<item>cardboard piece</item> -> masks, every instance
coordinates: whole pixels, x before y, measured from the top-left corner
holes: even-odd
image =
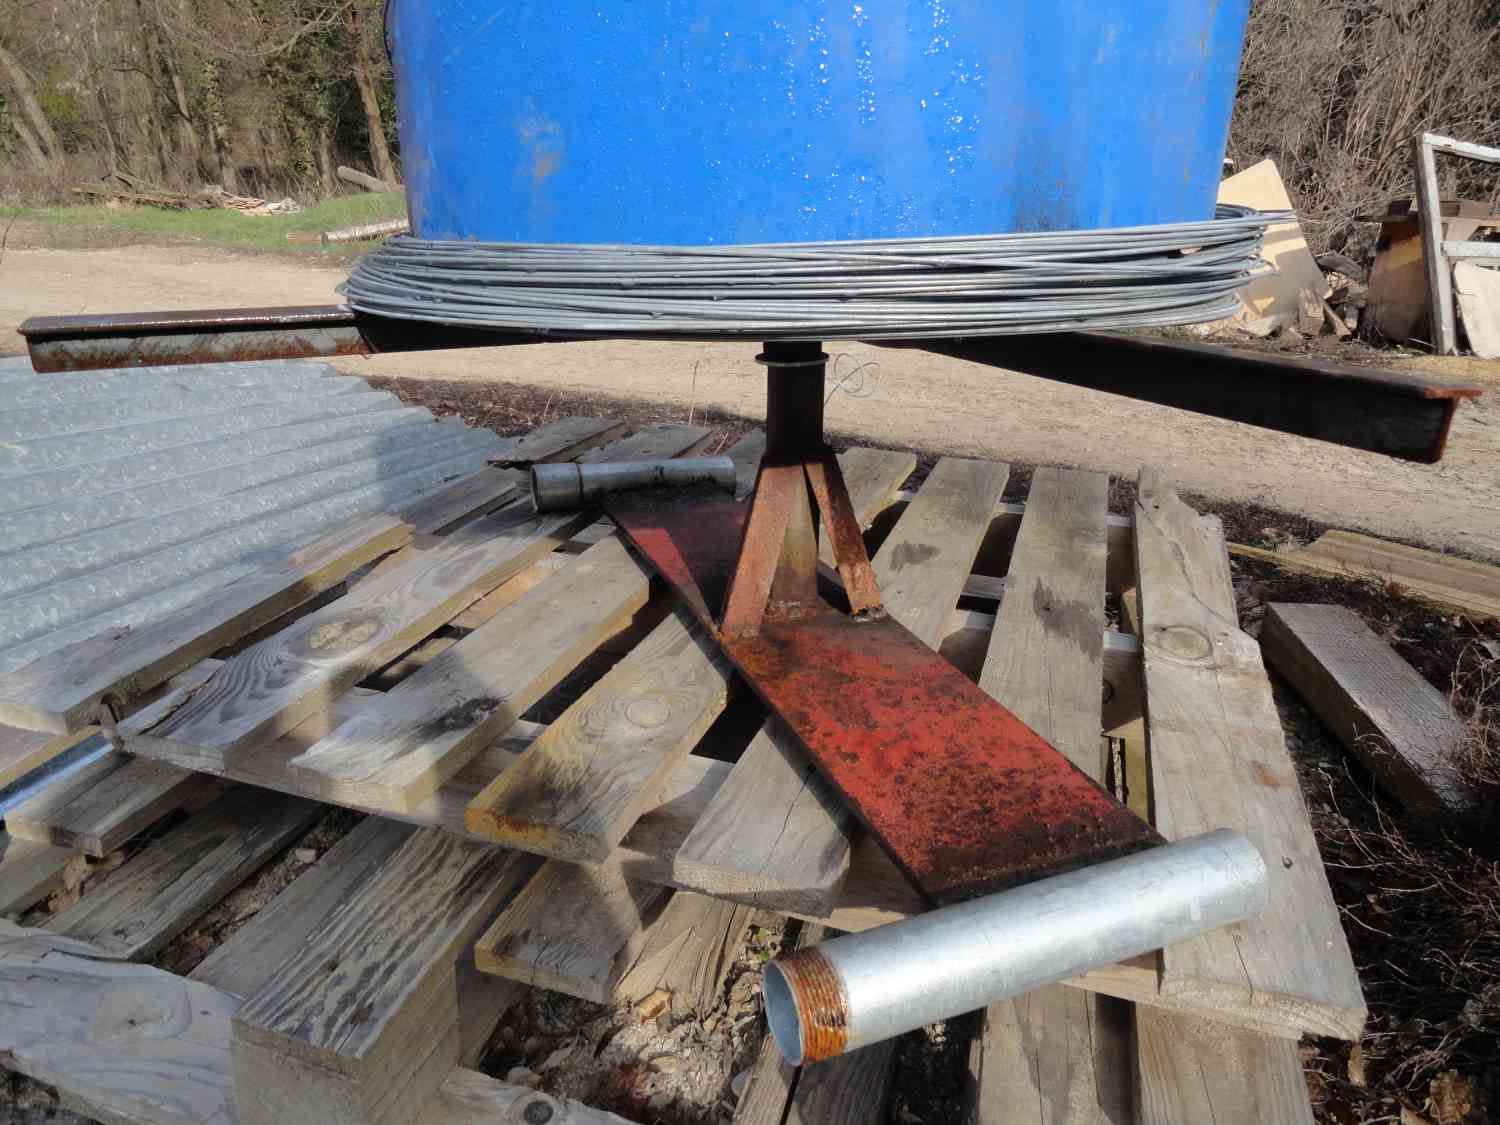
[[[1330,288],[1308,247],[1297,220],[1293,219],[1269,227],[1264,238],[1263,257],[1278,270],[1277,274],[1254,279],[1241,291],[1242,313],[1233,319],[1236,326],[1264,335],[1285,324],[1296,324],[1302,290],[1310,290],[1319,299],[1329,296]],[[1218,202],[1237,204],[1263,210],[1292,210],[1292,205],[1274,161],[1267,159],[1222,181],[1218,193]]]

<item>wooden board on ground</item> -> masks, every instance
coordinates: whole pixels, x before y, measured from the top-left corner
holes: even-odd
[[[1342,743],[1412,815],[1453,821],[1475,812],[1475,795],[1464,783],[1459,769],[1467,735],[1465,724],[1442,693],[1437,690],[1368,627],[1357,613],[1343,606],[1277,603],[1268,605],[1260,636],[1261,649],[1270,665],[1277,670]]]
[[[47,921],[46,930],[91,943],[102,957],[124,960],[143,960],[153,955],[211,906],[310,826],[320,813],[317,803],[239,785],[142,850],[104,880],[104,884]]]
[[[1223,827],[1241,832],[1260,850],[1269,873],[1266,908],[1246,922],[1174,945],[1163,952],[1162,994],[1196,996],[1206,1004],[1278,1012],[1324,1034],[1357,1038],[1365,1022],[1364,1002],[1256,643],[1239,629],[1221,526],[1217,517],[1200,516],[1180,501],[1153,470],[1142,470],[1135,509],[1137,565],[1150,739],[1150,763],[1157,826],[1170,841]]]
[[[296,551],[280,563],[269,565],[162,619],[135,629],[111,631],[60,649],[0,679],[0,720],[33,729],[65,732],[89,726],[99,719],[103,700],[108,699],[116,718],[132,712],[143,695],[213,652],[339,582],[365,563],[397,548],[411,538],[411,527],[391,516],[379,516],[335,532]]]
[[[230,1125],[234,1120],[229,1078],[230,1019],[239,1001],[227,993],[147,966],[95,959],[86,944],[0,922],[0,1053],[8,1067],[63,1088],[68,1105],[112,1125]]]
[[[1310,544],[1275,552],[1233,543],[1228,550],[1234,555],[1270,562],[1286,569],[1346,579],[1379,582],[1390,593],[1482,618],[1500,618],[1500,567],[1394,543],[1349,531],[1330,530]]]
[[[759,906],[816,915],[831,913],[849,867],[851,815],[779,720],[772,718],[757,735],[676,854],[673,880],[679,885]],[[872,561],[886,610],[925,642],[936,647],[965,583],[1008,476],[1006,465],[949,458],[939,461]]]
[[[409,1122],[418,1114],[457,1060],[459,1048],[454,960],[496,908],[531,876],[537,860],[459,839],[444,832],[429,830],[413,834],[312,933],[274,977],[248,998],[235,1017],[232,1054],[237,1105],[242,1123],[281,1122],[287,1105],[315,1104],[325,1122]]]
[[[594,545],[558,573],[445,650],[291,763],[321,798],[408,811],[437,791],[461,766],[563,679],[611,632],[646,604],[651,577],[618,537],[612,536]]]

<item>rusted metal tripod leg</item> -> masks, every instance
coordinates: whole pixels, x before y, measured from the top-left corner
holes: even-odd
[[[725,601],[721,627],[726,636],[752,634],[760,628],[770,606],[779,614],[795,615],[817,602],[817,518],[809,493],[809,480],[805,462],[830,455],[822,439],[825,356],[818,343],[772,342],[758,358],[768,369],[767,447],[758,476],[736,566]]]
[[[807,479],[831,541],[832,553],[843,582],[852,613],[865,614],[881,610],[882,602],[879,588],[838,462],[832,451],[825,448],[822,455],[805,463]]]

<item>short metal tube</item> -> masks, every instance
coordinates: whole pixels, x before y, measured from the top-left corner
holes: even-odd
[[[574,508],[593,503],[606,494],[645,489],[709,485],[733,494],[737,482],[736,465],[730,457],[703,457],[606,463],[550,463],[533,465],[531,471],[532,496],[537,511]]]
[[[1257,912],[1266,902],[1266,868],[1256,848],[1236,832],[1216,831],[823,943],[773,960],[765,969],[764,996],[769,1026],[784,1057],[793,1065],[837,1055],[1241,920]]]

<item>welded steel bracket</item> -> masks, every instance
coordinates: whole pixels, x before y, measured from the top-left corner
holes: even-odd
[[[825,357],[816,343],[769,344],[760,359],[768,367],[767,448],[750,501],[634,495],[608,499],[605,507],[627,536],[711,632],[752,688],[804,746],[815,764],[916,886],[935,904],[957,901],[1161,844],[1153,830],[931,648],[883,611],[877,583],[840,469],[822,434]],[[827,529],[843,588],[820,587],[818,564],[819,516]]]

